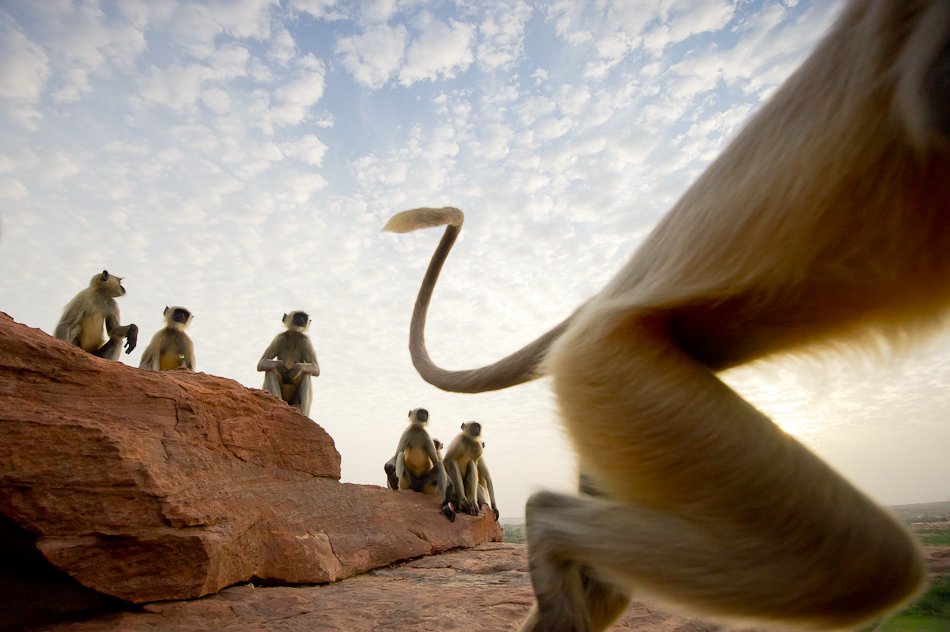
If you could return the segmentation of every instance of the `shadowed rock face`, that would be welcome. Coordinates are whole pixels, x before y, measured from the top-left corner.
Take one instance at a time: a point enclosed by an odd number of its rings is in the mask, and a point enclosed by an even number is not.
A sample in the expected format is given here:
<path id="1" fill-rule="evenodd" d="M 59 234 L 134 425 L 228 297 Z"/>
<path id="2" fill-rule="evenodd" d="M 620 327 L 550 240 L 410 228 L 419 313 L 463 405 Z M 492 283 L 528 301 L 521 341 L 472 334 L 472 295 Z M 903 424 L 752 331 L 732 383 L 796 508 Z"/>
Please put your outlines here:
<path id="1" fill-rule="evenodd" d="M 90 590 L 131 602 L 195 598 L 243 581 L 290 584 L 334 581 L 397 561 L 502 538 L 500 526 L 489 516 L 460 516 L 453 525 L 440 514 L 437 498 L 409 492 L 394 492 L 381 487 L 340 483 L 340 457 L 330 437 L 319 425 L 272 396 L 225 378 L 184 371 L 154 372 L 96 358 L 0 313 L 0 514 L 25 536 L 0 541 L 0 559 L 18 559 L 0 572 L 14 577 L 27 558 L 10 550 L 32 545 L 53 565 Z"/>

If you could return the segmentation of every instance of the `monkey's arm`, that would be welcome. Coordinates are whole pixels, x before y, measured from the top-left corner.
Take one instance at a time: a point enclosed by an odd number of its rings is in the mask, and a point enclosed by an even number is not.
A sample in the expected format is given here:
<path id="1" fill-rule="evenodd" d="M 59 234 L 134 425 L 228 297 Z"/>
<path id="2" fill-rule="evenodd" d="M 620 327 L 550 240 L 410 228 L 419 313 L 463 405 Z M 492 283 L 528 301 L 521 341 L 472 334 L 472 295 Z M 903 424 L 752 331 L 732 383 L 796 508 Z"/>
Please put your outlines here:
<path id="1" fill-rule="evenodd" d="M 108 333 L 110 341 L 119 341 L 125 338 L 125 349 L 127 354 L 134 350 L 137 344 L 138 327 L 134 324 L 130 324 L 125 326 L 120 326 L 119 313 L 117 307 L 112 314 L 106 314 L 105 321 L 106 329 Z"/>
<path id="2" fill-rule="evenodd" d="M 479 479 L 477 462 L 471 459 L 466 468 L 465 479 L 466 502 L 468 506 L 468 512 L 472 515 L 478 515 L 480 512 L 480 506 L 478 500 Z"/>
<path id="3" fill-rule="evenodd" d="M 153 336 L 153 339 L 145 349 L 140 360 L 139 368 L 159 371 L 160 365 L 158 347 Z"/>
<path id="4" fill-rule="evenodd" d="M 187 338 L 185 338 L 184 343 L 185 347 L 183 351 L 184 358 L 182 362 L 184 367 L 194 372 L 196 365 L 196 360 L 193 343 Z"/>
<path id="5" fill-rule="evenodd" d="M 317 360 L 315 350 L 309 340 L 305 340 L 306 344 L 302 347 L 301 361 L 296 363 L 290 371 L 290 378 L 295 379 L 302 374 L 316 377 L 320 375 L 320 369 Z"/>
<path id="6" fill-rule="evenodd" d="M 479 481 L 483 481 L 488 490 L 490 505 L 495 515 L 496 521 L 499 517 L 499 511 L 497 507 L 492 480 L 486 463 L 484 457 L 479 459 L 477 468 L 478 470 Z"/>
<path id="7" fill-rule="evenodd" d="M 54 337 L 78 345 L 80 344 L 79 338 L 81 330 L 80 324 L 81 320 L 81 311 L 76 307 L 79 297 L 77 297 L 66 306 L 60 319 L 54 330 Z"/>
<path id="8" fill-rule="evenodd" d="M 431 359 L 426 348 L 424 332 L 428 309 L 434 287 L 448 254 L 459 234 L 464 218 L 463 213 L 458 208 L 447 207 L 439 209 L 429 208 L 419 208 L 396 213 L 382 230 L 392 232 L 409 232 L 417 229 L 445 225 L 446 229 L 438 246 L 431 259 L 420 288 L 414 308 L 410 328 L 410 353 L 414 366 L 423 379 L 443 390 L 474 393 L 502 389 L 536 379 L 541 376 L 541 363 L 551 343 L 562 334 L 572 319 L 573 315 L 521 349 L 492 364 L 476 369 L 451 371 L 440 368 Z"/>
<path id="9" fill-rule="evenodd" d="M 257 366 L 257 371 L 261 372 L 266 371 L 276 371 L 282 377 L 286 376 L 287 370 L 282 360 L 275 359 L 277 353 L 277 349 L 279 348 L 280 336 L 277 336 L 269 345 L 261 357 Z"/>

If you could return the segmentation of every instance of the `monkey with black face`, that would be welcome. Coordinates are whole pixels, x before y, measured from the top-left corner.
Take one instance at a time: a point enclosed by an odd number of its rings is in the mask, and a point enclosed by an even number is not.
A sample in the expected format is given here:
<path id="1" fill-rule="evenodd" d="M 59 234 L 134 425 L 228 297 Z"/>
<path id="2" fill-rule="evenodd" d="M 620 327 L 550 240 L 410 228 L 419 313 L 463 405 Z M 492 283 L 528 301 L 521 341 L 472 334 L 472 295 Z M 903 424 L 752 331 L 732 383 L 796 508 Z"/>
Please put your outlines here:
<path id="1" fill-rule="evenodd" d="M 451 521 L 455 521 L 455 512 L 450 501 L 453 495 L 453 491 L 438 450 L 426 429 L 429 416 L 427 409 L 418 408 L 409 411 L 409 425 L 400 437 L 395 454 L 384 466 L 390 486 L 394 489 L 410 489 L 417 492 L 428 493 L 438 492 L 442 499 L 442 513 Z"/>
<path id="2" fill-rule="evenodd" d="M 311 376 L 316 377 L 321 374 L 314 348 L 306 333 L 311 321 L 307 313 L 300 311 L 294 311 L 289 314 L 284 314 L 282 321 L 288 330 L 277 335 L 266 349 L 257 366 L 257 370 L 265 372 L 263 388 L 292 406 L 299 408 L 304 415 L 309 415 L 312 399 Z"/>
<path id="3" fill-rule="evenodd" d="M 139 367 L 148 369 L 165 371 L 181 367 L 193 371 L 196 365 L 193 344 L 189 336 L 184 331 L 191 323 L 193 316 L 190 311 L 183 307 L 178 306 L 170 307 L 166 306 L 163 313 L 166 322 L 166 326 L 155 334 L 143 353 Z"/>
<path id="4" fill-rule="evenodd" d="M 456 498 L 459 510 L 472 515 L 478 515 L 480 511 L 478 499 L 479 485 L 479 469 L 478 464 L 483 452 L 483 444 L 480 439 L 481 433 L 481 424 L 475 421 L 461 423 L 461 432 L 455 437 L 446 450 L 443 461 L 447 473 L 457 493 Z M 490 484 L 490 477 L 486 484 Z M 494 498 L 492 504 L 494 509 Z M 487 468 L 483 470 L 487 473 Z"/>
<path id="5" fill-rule="evenodd" d="M 122 279 L 104 270 L 90 279 L 89 287 L 77 294 L 67 305 L 54 331 L 55 337 L 80 347 L 88 352 L 105 359 L 118 360 L 122 350 L 122 341 L 125 340 L 126 353 L 130 353 L 136 346 L 138 329 L 134 323 L 121 327 L 118 305 L 114 299 L 127 293 L 121 283 Z"/>

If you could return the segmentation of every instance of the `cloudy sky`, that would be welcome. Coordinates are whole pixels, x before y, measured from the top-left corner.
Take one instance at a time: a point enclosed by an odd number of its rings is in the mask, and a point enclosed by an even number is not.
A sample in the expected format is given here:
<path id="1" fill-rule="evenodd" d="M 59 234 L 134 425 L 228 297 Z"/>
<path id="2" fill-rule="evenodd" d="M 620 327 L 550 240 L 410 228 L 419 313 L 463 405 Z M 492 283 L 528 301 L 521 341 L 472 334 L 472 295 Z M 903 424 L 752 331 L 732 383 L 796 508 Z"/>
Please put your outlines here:
<path id="1" fill-rule="evenodd" d="M 379 484 L 410 407 L 430 408 L 432 434 L 447 442 L 465 420 L 481 420 L 503 516 L 519 517 L 528 494 L 542 488 L 571 489 L 576 471 L 546 380 L 491 395 L 443 394 L 417 378 L 405 347 L 414 293 L 440 232 L 387 235 L 379 230 L 393 212 L 416 206 L 455 205 L 467 212 L 465 227 L 436 292 L 427 332 L 433 357 L 447 368 L 470 368 L 504 356 L 556 323 L 609 279 L 663 214 L 817 41 L 842 6 L 821 0 L 599 0 L 595 2 L 498 0 L 246 0 L 195 2 L 184 0 L 2 0 L 0 7 L 0 308 L 19 322 L 51 332 L 65 304 L 102 268 L 124 277 L 123 321 L 139 324 L 141 345 L 122 361 L 136 366 L 167 305 L 184 305 L 196 314 L 191 329 L 199 370 L 260 387 L 256 364 L 287 310 L 304 309 L 313 316 L 312 335 L 324 374 L 316 380 L 312 416 L 332 434 L 343 457 L 343 480 Z M 779 361 L 731 372 L 726 380 L 879 501 L 890 504 L 950 500 L 950 336 L 944 336 L 903 357 Z"/>

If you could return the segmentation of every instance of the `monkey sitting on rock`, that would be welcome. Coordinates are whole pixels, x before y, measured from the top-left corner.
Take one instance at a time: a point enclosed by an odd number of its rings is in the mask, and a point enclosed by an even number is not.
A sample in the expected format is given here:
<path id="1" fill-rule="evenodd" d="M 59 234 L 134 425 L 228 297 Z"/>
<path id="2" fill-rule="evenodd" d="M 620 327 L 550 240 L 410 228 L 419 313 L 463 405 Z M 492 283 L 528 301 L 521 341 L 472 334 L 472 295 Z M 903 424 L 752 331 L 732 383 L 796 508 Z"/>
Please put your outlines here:
<path id="1" fill-rule="evenodd" d="M 127 355 L 135 348 L 137 343 L 138 328 L 134 323 L 121 327 L 118 306 L 114 298 L 127 294 L 121 283 L 122 279 L 104 270 L 90 279 L 89 287 L 78 293 L 66 306 L 60 320 L 54 330 L 55 337 L 80 347 L 86 351 L 104 359 L 117 360 L 121 353 L 124 339 Z"/>
<path id="2" fill-rule="evenodd" d="M 481 423 L 474 421 L 461 423 L 461 431 L 447 447 L 443 461 L 446 472 L 456 493 L 453 499 L 457 504 L 458 510 L 473 515 L 480 515 L 480 502 L 484 502 L 487 495 L 496 518 L 500 515 L 495 502 L 493 485 L 487 466 L 482 459 L 484 444 L 481 440 Z"/>
<path id="3" fill-rule="evenodd" d="M 165 371 L 181 367 L 193 371 L 195 370 L 195 357 L 193 344 L 189 336 L 183 331 L 190 325 L 193 315 L 186 308 L 178 306 L 172 307 L 166 306 L 163 313 L 166 322 L 166 326 L 155 334 L 143 353 L 139 367 L 148 369 Z"/>
<path id="4" fill-rule="evenodd" d="M 266 349 L 258 364 L 257 370 L 266 372 L 264 380 L 263 389 L 280 398 L 287 403 L 300 409 L 303 414 L 309 416 L 312 398 L 311 376 L 316 377 L 321 374 L 314 348 L 306 333 L 311 321 L 307 313 L 302 311 L 294 311 L 289 314 L 284 314 L 282 320 L 287 330 L 277 335 Z"/>
<path id="5" fill-rule="evenodd" d="M 442 513 L 451 521 L 455 521 L 455 513 L 451 501 L 453 494 L 450 480 L 446 474 L 442 459 L 426 428 L 430 416 L 425 408 L 417 408 L 409 411 L 409 425 L 400 437 L 395 454 L 384 466 L 390 486 L 394 489 L 408 489 L 424 493 L 440 493 L 442 500 Z"/>

